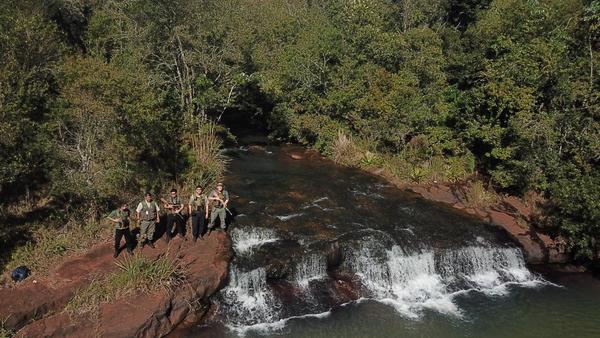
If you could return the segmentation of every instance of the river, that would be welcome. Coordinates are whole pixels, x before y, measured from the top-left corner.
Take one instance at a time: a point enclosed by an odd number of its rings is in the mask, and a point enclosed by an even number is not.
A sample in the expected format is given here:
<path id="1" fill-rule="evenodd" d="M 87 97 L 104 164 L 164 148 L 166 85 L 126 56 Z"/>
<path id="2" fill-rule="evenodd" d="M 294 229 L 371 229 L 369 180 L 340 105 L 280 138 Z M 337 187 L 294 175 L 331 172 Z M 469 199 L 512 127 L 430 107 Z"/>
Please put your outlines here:
<path id="1" fill-rule="evenodd" d="M 298 147 L 245 147 L 229 151 L 232 161 L 226 183 L 232 198 L 232 207 L 235 217 L 229 229 L 234 244 L 235 258 L 231 265 L 229 283 L 214 299 L 213 321 L 174 332 L 174 337 L 234 337 L 238 336 L 303 337 L 600 337 L 600 282 L 586 275 L 547 276 L 533 271 L 525 264 L 522 252 L 497 228 L 443 205 L 429 202 L 392 186 L 382 179 L 355 169 L 344 168 L 318 158 L 294 160 L 288 155 Z"/>

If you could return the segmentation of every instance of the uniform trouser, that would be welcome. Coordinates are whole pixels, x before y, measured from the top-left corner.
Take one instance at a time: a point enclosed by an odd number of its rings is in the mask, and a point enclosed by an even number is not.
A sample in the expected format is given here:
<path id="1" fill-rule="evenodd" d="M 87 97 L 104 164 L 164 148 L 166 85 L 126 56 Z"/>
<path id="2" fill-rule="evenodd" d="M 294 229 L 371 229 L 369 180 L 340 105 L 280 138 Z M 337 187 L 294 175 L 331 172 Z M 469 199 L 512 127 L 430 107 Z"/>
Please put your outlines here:
<path id="1" fill-rule="evenodd" d="M 194 238 L 198 238 L 200 235 L 200 237 L 204 234 L 205 230 L 205 218 L 203 213 L 193 213 L 191 217 L 192 227 L 192 234 Z"/>
<path id="2" fill-rule="evenodd" d="M 152 241 L 153 239 L 155 230 L 156 222 L 155 220 L 142 220 L 140 225 L 140 229 L 139 240 L 141 242 L 147 241 L 145 240 Z"/>
<path id="3" fill-rule="evenodd" d="M 167 238 L 171 238 L 178 234 L 184 235 L 184 229 L 183 216 L 182 216 L 178 214 L 168 214 L 167 217 L 167 223 L 166 230 Z M 175 223 L 175 229 L 172 233 L 173 226 Z"/>
<path id="4" fill-rule="evenodd" d="M 133 248 L 133 238 L 132 236 L 129 228 L 124 228 L 126 229 L 115 229 L 115 235 L 114 237 L 115 241 L 114 245 L 115 251 L 119 251 L 120 249 L 120 243 L 123 236 L 125 238 L 126 248 L 130 250 Z"/>
<path id="5" fill-rule="evenodd" d="M 225 220 L 226 218 L 226 212 L 225 208 L 221 207 L 220 208 L 214 207 L 213 206 L 211 213 L 210 220 L 209 229 L 211 229 L 215 226 L 215 222 L 218 216 L 220 220 L 220 227 L 225 230 L 226 226 Z"/>

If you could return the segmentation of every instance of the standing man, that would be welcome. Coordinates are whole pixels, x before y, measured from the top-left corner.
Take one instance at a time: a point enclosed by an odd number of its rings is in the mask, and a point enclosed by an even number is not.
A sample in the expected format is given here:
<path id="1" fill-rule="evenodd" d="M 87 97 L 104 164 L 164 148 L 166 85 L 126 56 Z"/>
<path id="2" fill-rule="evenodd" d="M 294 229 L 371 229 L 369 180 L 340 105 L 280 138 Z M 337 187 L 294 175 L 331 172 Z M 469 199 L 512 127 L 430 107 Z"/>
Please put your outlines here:
<path id="1" fill-rule="evenodd" d="M 166 228 L 167 241 L 168 243 L 178 232 L 180 236 L 184 237 L 184 227 L 183 216 L 181 213 L 184 207 L 183 203 L 181 203 L 181 200 L 177 193 L 177 189 L 171 189 L 169 198 L 167 200 L 161 199 L 165 203 L 164 207 L 169 210 L 167 217 Z M 175 224 L 175 232 L 170 231 L 173 229 L 173 224 Z"/>
<path id="2" fill-rule="evenodd" d="M 220 220 L 220 225 L 221 229 L 225 230 L 226 226 L 226 215 L 227 205 L 229 201 L 229 196 L 228 192 L 224 188 L 222 182 L 218 182 L 216 188 L 210 195 L 208 199 L 211 202 L 212 208 L 209 227 L 208 225 L 209 230 L 212 230 L 215 225 L 215 221 L 218 216 Z"/>
<path id="3" fill-rule="evenodd" d="M 194 242 L 196 242 L 198 237 L 202 240 L 202 236 L 205 230 L 204 228 L 206 220 L 208 217 L 208 200 L 205 194 L 202 193 L 203 189 L 201 186 L 197 186 L 194 194 L 190 197 L 189 202 L 188 210 L 191 217 L 192 229 L 192 233 Z"/>
<path id="4" fill-rule="evenodd" d="M 153 201 L 153 195 L 149 192 L 145 194 L 145 200 L 139 203 L 136 209 L 138 225 L 140 226 L 140 233 L 138 239 L 139 244 L 140 242 L 142 249 L 147 242 L 150 247 L 154 248 L 154 244 L 152 242 L 155 230 L 156 224 L 160 221 L 159 214 L 160 209 L 157 203 Z"/>
<path id="5" fill-rule="evenodd" d="M 127 203 L 123 203 L 121 207 L 111 212 L 108 217 L 109 220 L 115 223 L 114 247 L 115 251 L 114 254 L 114 258 L 117 258 L 120 252 L 120 242 L 122 237 L 124 236 L 127 250 L 128 254 L 132 254 L 133 243 L 133 239 L 130 230 L 129 226 L 130 224 L 129 220 L 130 214 Z"/>

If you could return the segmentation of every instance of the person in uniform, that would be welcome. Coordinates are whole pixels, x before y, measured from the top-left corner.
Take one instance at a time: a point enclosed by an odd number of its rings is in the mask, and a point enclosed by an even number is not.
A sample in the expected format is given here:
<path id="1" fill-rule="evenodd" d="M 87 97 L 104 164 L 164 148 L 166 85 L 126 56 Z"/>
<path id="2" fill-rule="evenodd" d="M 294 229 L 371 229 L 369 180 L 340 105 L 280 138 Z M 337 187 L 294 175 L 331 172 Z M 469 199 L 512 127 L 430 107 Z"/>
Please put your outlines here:
<path id="1" fill-rule="evenodd" d="M 168 242 L 177 234 L 183 237 L 184 235 L 184 222 L 183 216 L 180 212 L 184 209 L 184 205 L 178 195 L 177 190 L 173 188 L 170 192 L 170 195 L 167 200 L 163 199 L 161 200 L 165 203 L 164 206 L 169 212 L 167 216 L 166 228 L 167 242 Z M 175 225 L 175 230 L 173 231 L 173 225 Z"/>
<path id="2" fill-rule="evenodd" d="M 205 224 L 208 217 L 209 210 L 208 207 L 208 200 L 205 194 L 203 194 L 203 189 L 201 186 L 197 186 L 194 193 L 189 199 L 188 208 L 189 214 L 191 215 L 192 233 L 194 242 L 197 242 L 198 236 L 201 240 L 205 230 Z"/>
<path id="3" fill-rule="evenodd" d="M 140 202 L 136 208 L 138 225 L 140 226 L 140 231 L 138 239 L 138 244 L 140 242 L 142 249 L 146 243 L 151 247 L 154 248 L 153 240 L 156 224 L 160 222 L 160 218 L 159 213 L 160 209 L 157 203 L 153 199 L 153 195 L 149 192 L 145 194 L 145 201 Z"/>
<path id="4" fill-rule="evenodd" d="M 133 238 L 130 231 L 130 224 L 129 220 L 130 214 L 127 203 L 123 203 L 121 207 L 111 212 L 108 217 L 109 220 L 115 223 L 114 244 L 114 258 L 118 257 L 120 250 L 120 241 L 124 236 L 127 252 L 132 255 L 133 243 Z"/>
<path id="5" fill-rule="evenodd" d="M 210 231 L 214 228 L 216 219 L 218 217 L 220 221 L 220 225 L 221 229 L 226 230 L 226 213 L 227 207 L 229 200 L 229 193 L 225 190 L 222 182 L 218 182 L 215 190 L 209 195 L 208 199 L 211 203 L 212 207 L 210 218 L 210 222 L 208 227 Z"/>

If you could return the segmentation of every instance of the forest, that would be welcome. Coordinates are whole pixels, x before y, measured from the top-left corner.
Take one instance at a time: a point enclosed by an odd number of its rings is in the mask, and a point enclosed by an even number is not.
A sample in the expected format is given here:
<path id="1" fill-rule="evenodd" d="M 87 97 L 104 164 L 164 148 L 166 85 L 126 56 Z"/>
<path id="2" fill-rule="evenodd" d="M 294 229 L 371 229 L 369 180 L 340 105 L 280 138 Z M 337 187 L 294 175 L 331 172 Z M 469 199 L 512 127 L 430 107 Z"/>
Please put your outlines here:
<path id="1" fill-rule="evenodd" d="M 359 167 L 385 167 L 407 183 L 458 182 L 476 178 L 494 193 L 540 197 L 543 213 L 535 222 L 555 236 L 563 236 L 574 258 L 586 262 L 600 259 L 600 1 L 565 0 L 195 0 L 4 0 L 0 5 L 0 166 L 0 246 L 9 251 L 34 240 L 34 231 L 97 219 L 125 199 L 172 185 L 208 184 L 224 173 L 225 161 L 218 149 L 224 143 L 234 143 L 240 131 L 268 134 L 274 142 L 298 142 L 315 149 L 342 164 Z"/>

